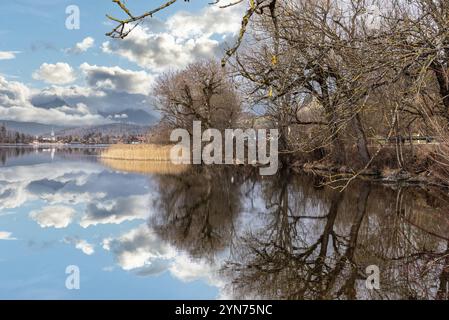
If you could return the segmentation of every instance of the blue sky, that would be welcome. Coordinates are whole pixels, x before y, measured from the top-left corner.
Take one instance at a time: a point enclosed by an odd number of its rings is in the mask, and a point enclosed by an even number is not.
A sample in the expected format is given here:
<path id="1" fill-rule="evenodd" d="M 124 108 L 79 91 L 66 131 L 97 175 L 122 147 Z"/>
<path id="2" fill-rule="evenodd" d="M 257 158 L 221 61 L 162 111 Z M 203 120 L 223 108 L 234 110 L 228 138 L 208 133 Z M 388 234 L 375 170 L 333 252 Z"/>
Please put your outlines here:
<path id="1" fill-rule="evenodd" d="M 111 0 L 13 0 L 0 2 L 0 18 L 2 22 L 0 29 L 0 120 L 32 121 L 50 124 L 57 123 L 68 125 L 98 124 L 108 122 L 98 112 L 119 112 L 124 109 L 152 109 L 151 89 L 154 79 L 166 70 L 175 70 L 199 59 L 220 58 L 225 47 L 232 42 L 239 27 L 242 8 L 232 8 L 226 11 L 207 5 L 208 1 L 197 0 L 188 3 L 181 1 L 140 26 L 125 40 L 113 40 L 104 35 L 114 27 L 105 14 L 123 18 L 123 14 Z M 80 30 L 68 30 L 65 26 L 67 16 L 66 7 L 74 4 L 80 8 Z M 128 0 L 127 4 L 135 13 L 141 13 L 161 3 L 157 1 Z M 58 97 L 67 102 L 67 106 L 44 110 L 39 106 Z"/>

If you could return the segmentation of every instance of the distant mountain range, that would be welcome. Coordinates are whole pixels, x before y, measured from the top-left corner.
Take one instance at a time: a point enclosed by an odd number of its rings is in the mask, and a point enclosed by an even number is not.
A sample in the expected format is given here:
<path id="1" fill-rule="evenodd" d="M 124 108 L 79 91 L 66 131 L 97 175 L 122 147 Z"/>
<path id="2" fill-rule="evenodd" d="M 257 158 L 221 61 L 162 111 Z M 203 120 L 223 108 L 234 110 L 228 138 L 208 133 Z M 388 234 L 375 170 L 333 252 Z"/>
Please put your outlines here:
<path id="1" fill-rule="evenodd" d="M 0 119 L 0 125 L 4 124 L 9 131 L 13 131 L 35 136 L 50 135 L 52 129 L 55 133 L 55 135 L 60 137 L 67 136 L 79 136 L 81 137 L 88 134 L 94 134 L 101 133 L 104 135 L 113 135 L 117 136 L 124 135 L 138 135 L 147 133 L 150 127 L 151 126 L 147 126 L 125 123 L 115 123 L 102 125 L 71 127 L 55 126 L 37 123 L 29 122 L 4 121 Z"/>
<path id="2" fill-rule="evenodd" d="M 103 112 L 99 112 L 99 114 L 106 118 L 108 118 L 116 122 L 141 125 L 147 126 L 155 124 L 159 120 L 155 117 L 144 110 L 136 109 L 126 109 L 119 112 L 109 113 Z"/>
<path id="3" fill-rule="evenodd" d="M 57 97 L 49 101 L 45 101 L 33 100 L 32 103 L 35 107 L 47 109 L 56 108 L 66 106 L 71 106 L 67 102 L 60 98 Z"/>
<path id="4" fill-rule="evenodd" d="M 39 123 L 31 122 L 20 122 L 14 121 L 0 120 L 0 125 L 4 124 L 9 131 L 13 131 L 22 133 L 30 135 L 42 135 L 48 133 L 50 133 L 52 129 L 56 132 L 65 128 L 62 126 L 53 126 Z"/>
<path id="5" fill-rule="evenodd" d="M 98 114 L 115 122 L 120 123 L 125 123 L 141 125 L 147 126 L 154 124 L 159 120 L 155 116 L 142 109 L 134 109 L 129 108 L 114 112 L 98 112 Z M 56 96 L 49 100 L 41 98 L 36 98 L 31 102 L 35 107 L 47 109 L 57 108 L 65 106 L 72 106 L 67 102 L 59 97 Z"/>
<path id="6" fill-rule="evenodd" d="M 99 112 L 97 113 L 105 118 L 110 119 L 113 123 L 102 125 L 76 127 L 55 125 L 49 125 L 36 122 L 24 122 L 4 120 L 0 120 L 0 125 L 4 123 L 8 130 L 31 135 L 49 135 L 53 129 L 56 136 L 63 136 L 74 135 L 81 136 L 92 133 L 101 133 L 106 135 L 141 134 L 145 133 L 150 127 L 158 122 L 157 117 L 144 110 L 128 108 L 117 112 Z M 43 100 L 41 99 L 32 101 L 32 104 L 36 107 L 48 109 L 71 105 L 59 97 L 56 97 L 50 100 Z"/>
<path id="7" fill-rule="evenodd" d="M 127 135 L 139 135 L 146 134 L 150 127 L 131 124 L 121 123 L 113 123 L 115 124 L 110 124 L 94 126 L 88 126 L 84 127 L 72 128 L 65 129 L 55 132 L 55 135 L 59 137 L 70 136 L 78 136 L 80 137 L 91 134 L 96 134 L 100 133 L 104 135 L 116 136 Z"/>

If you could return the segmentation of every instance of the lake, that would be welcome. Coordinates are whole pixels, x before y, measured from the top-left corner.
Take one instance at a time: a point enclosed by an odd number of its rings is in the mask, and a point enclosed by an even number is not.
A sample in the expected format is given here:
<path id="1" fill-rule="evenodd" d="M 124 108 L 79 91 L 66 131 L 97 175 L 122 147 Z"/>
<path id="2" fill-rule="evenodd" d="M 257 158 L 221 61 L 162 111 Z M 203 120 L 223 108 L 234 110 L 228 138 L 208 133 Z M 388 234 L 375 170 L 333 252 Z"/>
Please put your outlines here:
<path id="1" fill-rule="evenodd" d="M 224 299 L 228 298 L 315 299 L 448 299 L 449 269 L 449 196 L 445 190 L 400 186 L 383 186 L 361 181 L 353 182 L 343 193 L 324 185 L 318 177 L 297 174 L 286 168 L 280 170 L 276 176 L 260 177 L 257 169 L 245 167 L 192 167 L 175 169 L 152 163 L 124 164 L 99 161 L 97 148 L 36 149 L 0 147 L 0 299 Z M 66 286 L 68 265 L 79 268 L 80 290 L 69 290 Z M 372 271 L 377 277 L 369 286 L 366 280 Z"/>

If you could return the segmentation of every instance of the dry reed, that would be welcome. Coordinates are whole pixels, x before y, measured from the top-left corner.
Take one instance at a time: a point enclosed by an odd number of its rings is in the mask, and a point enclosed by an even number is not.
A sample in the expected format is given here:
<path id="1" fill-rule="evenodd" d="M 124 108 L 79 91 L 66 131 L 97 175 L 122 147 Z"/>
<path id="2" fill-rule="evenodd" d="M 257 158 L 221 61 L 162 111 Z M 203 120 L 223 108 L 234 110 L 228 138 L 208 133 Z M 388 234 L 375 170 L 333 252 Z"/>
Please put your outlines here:
<path id="1" fill-rule="evenodd" d="M 127 160 L 131 160 L 160 161 L 170 161 L 170 151 L 172 147 L 171 145 L 142 144 L 143 145 L 128 145 L 121 144 L 117 145 L 113 145 L 107 149 L 102 152 L 100 156 L 103 159 Z"/>
<path id="2" fill-rule="evenodd" d="M 188 169 L 188 165 L 176 165 L 171 163 L 170 156 L 171 145 L 141 144 L 143 145 L 114 145 L 103 151 L 100 156 L 102 163 L 111 168 L 116 170 L 135 173 L 156 174 L 179 174 L 184 172 Z"/>
<path id="3" fill-rule="evenodd" d="M 135 173 L 147 174 L 170 175 L 175 175 L 180 174 L 184 172 L 188 169 L 189 165 L 175 165 L 170 162 L 166 161 L 146 161 L 126 160 L 114 159 L 102 158 L 101 161 L 103 164 L 115 170 L 120 171 Z"/>

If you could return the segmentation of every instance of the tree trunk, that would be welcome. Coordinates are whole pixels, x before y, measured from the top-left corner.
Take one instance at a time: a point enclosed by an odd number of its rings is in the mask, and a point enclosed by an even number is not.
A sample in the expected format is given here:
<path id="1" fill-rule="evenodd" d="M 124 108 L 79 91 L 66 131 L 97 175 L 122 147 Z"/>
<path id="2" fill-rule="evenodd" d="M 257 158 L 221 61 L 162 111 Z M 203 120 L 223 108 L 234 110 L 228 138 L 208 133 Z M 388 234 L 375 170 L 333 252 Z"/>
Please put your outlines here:
<path id="1" fill-rule="evenodd" d="M 356 115 L 353 120 L 353 123 L 356 135 L 357 143 L 357 147 L 360 158 L 362 161 L 364 165 L 368 164 L 371 158 L 368 148 L 368 144 L 365 132 L 362 124 L 361 119 L 359 114 L 356 114 Z"/>
<path id="2" fill-rule="evenodd" d="M 442 99 L 445 109 L 445 115 L 449 122 L 449 73 L 447 69 L 442 66 L 438 65 L 437 65 L 433 67 L 434 72 L 438 82 L 440 95 Z"/>

